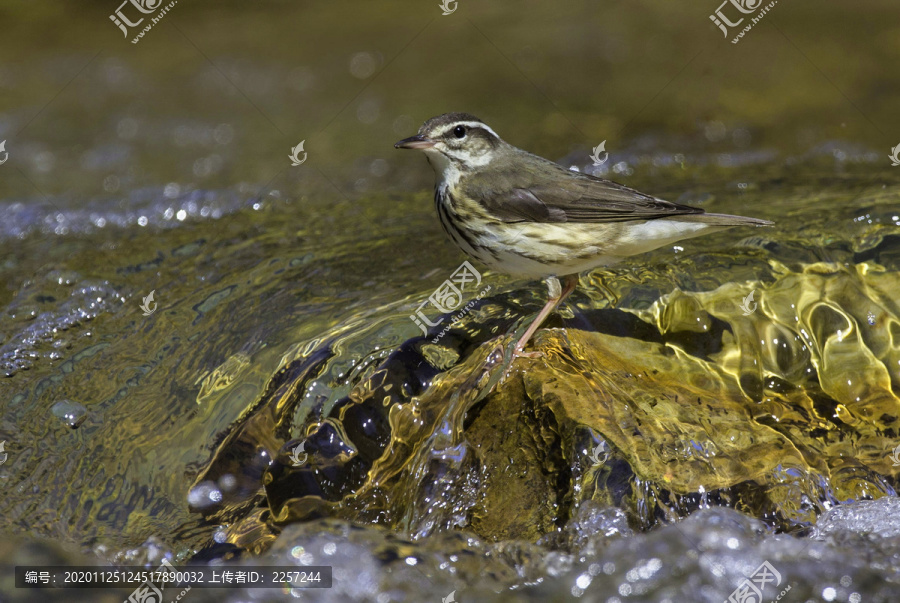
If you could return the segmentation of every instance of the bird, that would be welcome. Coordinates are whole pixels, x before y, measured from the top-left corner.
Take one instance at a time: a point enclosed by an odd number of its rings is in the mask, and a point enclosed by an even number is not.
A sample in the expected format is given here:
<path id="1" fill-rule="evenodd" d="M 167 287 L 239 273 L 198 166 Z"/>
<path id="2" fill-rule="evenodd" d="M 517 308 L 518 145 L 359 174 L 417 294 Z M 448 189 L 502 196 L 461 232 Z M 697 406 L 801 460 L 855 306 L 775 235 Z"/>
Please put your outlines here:
<path id="1" fill-rule="evenodd" d="M 441 225 L 448 236 L 467 255 L 497 272 L 519 277 L 545 279 L 549 299 L 513 347 L 513 356 L 540 357 L 540 352 L 527 352 L 523 349 L 543 322 L 576 288 L 580 274 L 685 239 L 738 226 L 769 226 L 774 223 L 763 219 L 707 212 L 703 209 L 666 201 L 606 179 L 571 170 L 505 142 L 487 123 L 469 113 L 456 112 L 439 115 L 424 122 L 415 135 L 396 142 L 394 148 L 422 150 L 435 173 L 434 201 Z"/>

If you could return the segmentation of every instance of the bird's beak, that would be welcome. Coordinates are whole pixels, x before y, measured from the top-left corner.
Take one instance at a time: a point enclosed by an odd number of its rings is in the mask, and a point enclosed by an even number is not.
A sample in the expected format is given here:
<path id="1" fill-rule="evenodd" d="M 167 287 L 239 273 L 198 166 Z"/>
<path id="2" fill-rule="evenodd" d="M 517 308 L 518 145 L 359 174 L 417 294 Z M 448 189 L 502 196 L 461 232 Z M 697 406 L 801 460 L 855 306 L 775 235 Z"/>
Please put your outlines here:
<path id="1" fill-rule="evenodd" d="M 436 142 L 420 134 L 398 141 L 394 146 L 395 148 L 412 149 L 428 149 L 435 146 Z"/>

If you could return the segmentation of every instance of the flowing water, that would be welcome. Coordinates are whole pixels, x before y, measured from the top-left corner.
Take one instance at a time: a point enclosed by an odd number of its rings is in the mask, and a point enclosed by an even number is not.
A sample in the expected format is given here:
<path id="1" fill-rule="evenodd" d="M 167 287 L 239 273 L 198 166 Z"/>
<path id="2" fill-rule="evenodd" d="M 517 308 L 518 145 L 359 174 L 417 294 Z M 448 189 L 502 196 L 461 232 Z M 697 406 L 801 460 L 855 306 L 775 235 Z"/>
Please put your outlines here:
<path id="1" fill-rule="evenodd" d="M 498 6 L 436 20 L 439 8 L 359 5 L 349 21 L 327 6 L 253 10 L 241 5 L 179 4 L 136 45 L 123 41 L 107 16 L 115 7 L 96 1 L 84 9 L 0 9 L 29 25 L 8 35 L 17 57 L 0 63 L 0 124 L 10 161 L 0 167 L 0 400 L 6 459 L 0 466 L 0 564 L 157 564 L 164 555 L 179 563 L 332 565 L 335 585 L 329 590 L 190 591 L 189 601 L 454 601 L 569 601 L 722 601 L 765 561 L 777 571 L 765 601 L 900 601 L 900 458 L 900 170 L 892 170 L 885 133 L 898 124 L 878 90 L 897 89 L 899 79 L 868 67 L 899 53 L 884 4 L 870 3 L 870 18 L 885 17 L 872 33 L 815 22 L 817 34 L 845 35 L 846 56 L 831 56 L 802 31 L 804 16 L 779 5 L 768 17 L 790 32 L 756 28 L 734 47 L 707 23 L 711 5 L 685 13 L 656 2 L 649 13 L 614 5 L 601 17 L 585 2 L 555 22 L 549 7 L 528 2 L 514 25 Z M 518 146 L 674 201 L 773 220 L 773 228 L 733 230 L 686 241 L 589 274 L 534 339 L 541 358 L 502 359 L 546 296 L 542 285 L 480 270 L 452 303 L 427 302 L 465 260 L 441 232 L 431 200 L 432 173 L 420 156 L 391 149 L 429 116 L 447 110 L 472 110 Z M 128 592 L 16 590 L 6 570 L 0 577 L 2 601 L 121 601 Z M 597 167 L 588 155 L 606 137 L 609 159 Z M 308 159 L 293 167 L 287 154 L 303 139 Z M 860 80 L 849 99 L 842 90 L 855 67 Z M 431 324 L 426 335 L 412 318 L 419 309 Z M 59 33 L 38 46 L 33 30 Z M 584 78 L 576 67 L 593 64 L 598 77 Z"/>

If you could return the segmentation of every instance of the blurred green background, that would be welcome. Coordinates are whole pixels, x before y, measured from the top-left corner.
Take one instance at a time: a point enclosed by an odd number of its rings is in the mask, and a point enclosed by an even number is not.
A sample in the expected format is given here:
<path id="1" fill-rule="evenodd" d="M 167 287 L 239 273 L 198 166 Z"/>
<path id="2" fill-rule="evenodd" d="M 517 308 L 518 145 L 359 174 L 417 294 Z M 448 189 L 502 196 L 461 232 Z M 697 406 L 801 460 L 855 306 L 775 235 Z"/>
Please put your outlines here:
<path id="1" fill-rule="evenodd" d="M 267 186 L 284 190 L 303 177 L 300 170 L 284 170 L 286 154 L 303 139 L 311 166 L 325 173 L 344 194 L 426 186 L 431 176 L 415 164 L 420 158 L 396 154 L 390 143 L 414 132 L 427 117 L 453 110 L 474 112 L 516 145 L 556 160 L 574 150 L 588 150 L 604 139 L 613 156 L 625 149 L 678 152 L 770 149 L 786 155 L 804 153 L 820 144 L 842 141 L 847 151 L 873 150 L 884 156 L 900 139 L 896 98 L 900 90 L 900 31 L 892 2 L 871 0 L 848 5 L 781 2 L 735 46 L 710 21 L 716 2 L 696 2 L 687 7 L 665 2 L 459 3 L 455 13 L 442 17 L 438 3 L 352 2 L 339 6 L 324 2 L 180 2 L 135 45 L 109 19 L 116 2 L 50 3 L 5 2 L 0 11 L 5 27 L 0 68 L 0 131 L 11 157 L 0 181 L 0 199 L 50 196 L 58 206 L 176 181 L 183 187 Z"/>

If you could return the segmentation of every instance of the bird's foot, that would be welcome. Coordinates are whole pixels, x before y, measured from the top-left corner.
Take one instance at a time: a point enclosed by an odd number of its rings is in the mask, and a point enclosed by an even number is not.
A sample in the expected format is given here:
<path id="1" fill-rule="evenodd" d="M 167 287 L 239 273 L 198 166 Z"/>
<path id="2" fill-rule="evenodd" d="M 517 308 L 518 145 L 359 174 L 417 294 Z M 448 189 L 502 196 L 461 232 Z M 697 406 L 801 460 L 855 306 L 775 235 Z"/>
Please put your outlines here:
<path id="1" fill-rule="evenodd" d="M 537 350 L 531 351 L 526 351 L 516 346 L 511 355 L 508 368 L 512 368 L 511 367 L 516 358 L 523 357 L 521 358 L 537 359 L 543 357 L 543 352 Z M 488 356 L 488 360 L 498 364 L 503 362 L 507 356 L 507 349 L 502 343 L 498 343 Z"/>
<path id="2" fill-rule="evenodd" d="M 527 352 L 521 349 L 516 349 L 513 353 L 513 362 L 517 357 L 521 357 L 533 359 L 537 359 L 543 357 L 543 352 L 535 350 L 536 351 L 529 351 Z"/>
<path id="3" fill-rule="evenodd" d="M 513 374 L 516 358 L 524 358 L 535 359 L 543 357 L 543 353 L 539 351 L 525 351 L 519 348 L 515 348 L 512 352 L 508 362 L 505 361 L 509 354 L 508 349 L 501 343 L 496 346 L 490 353 L 487 359 L 489 363 L 495 366 L 499 366 L 502 373 L 497 381 L 491 387 L 492 392 L 499 384 L 506 382 L 509 377 Z"/>

